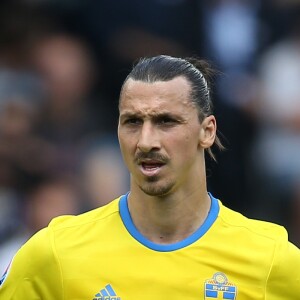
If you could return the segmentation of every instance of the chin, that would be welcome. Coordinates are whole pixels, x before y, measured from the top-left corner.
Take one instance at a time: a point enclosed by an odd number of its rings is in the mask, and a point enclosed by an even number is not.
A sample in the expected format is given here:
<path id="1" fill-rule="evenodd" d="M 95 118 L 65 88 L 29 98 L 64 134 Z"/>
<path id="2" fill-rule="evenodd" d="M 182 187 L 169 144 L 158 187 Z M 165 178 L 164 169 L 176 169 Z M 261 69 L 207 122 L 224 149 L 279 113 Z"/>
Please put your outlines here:
<path id="1" fill-rule="evenodd" d="M 162 197 L 167 195 L 172 191 L 173 185 L 171 183 L 163 185 L 155 183 L 151 184 L 147 183 L 149 184 L 143 184 L 140 188 L 144 193 L 150 196 Z"/>

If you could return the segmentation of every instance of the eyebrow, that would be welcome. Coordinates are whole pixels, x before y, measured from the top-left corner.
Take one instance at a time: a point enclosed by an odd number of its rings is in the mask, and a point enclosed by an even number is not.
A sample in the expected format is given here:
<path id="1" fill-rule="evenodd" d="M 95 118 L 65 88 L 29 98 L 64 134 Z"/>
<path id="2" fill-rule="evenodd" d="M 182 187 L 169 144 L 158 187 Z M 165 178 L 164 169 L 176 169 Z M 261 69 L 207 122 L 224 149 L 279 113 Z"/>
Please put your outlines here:
<path id="1" fill-rule="evenodd" d="M 156 113 L 151 113 L 150 116 L 154 118 L 168 117 L 175 118 L 173 117 L 178 117 L 177 114 L 172 113 L 168 112 L 158 112 Z M 125 112 L 121 114 L 120 113 L 120 117 L 124 118 L 137 117 L 143 117 L 143 114 L 138 112 L 133 113 L 131 112 Z"/>
<path id="2" fill-rule="evenodd" d="M 157 112 L 159 113 L 154 113 L 150 115 L 150 119 L 151 118 L 155 121 L 162 119 L 167 118 L 179 121 L 183 121 L 182 117 L 176 114 L 174 114 L 167 112 Z M 121 120 L 135 118 L 143 118 L 143 114 L 137 112 L 137 113 L 126 112 L 122 114 L 121 113 L 119 117 Z"/>
<path id="3" fill-rule="evenodd" d="M 120 114 L 119 117 L 122 118 L 127 118 L 138 117 L 142 117 L 142 114 L 138 113 L 125 112 L 125 113 Z"/>

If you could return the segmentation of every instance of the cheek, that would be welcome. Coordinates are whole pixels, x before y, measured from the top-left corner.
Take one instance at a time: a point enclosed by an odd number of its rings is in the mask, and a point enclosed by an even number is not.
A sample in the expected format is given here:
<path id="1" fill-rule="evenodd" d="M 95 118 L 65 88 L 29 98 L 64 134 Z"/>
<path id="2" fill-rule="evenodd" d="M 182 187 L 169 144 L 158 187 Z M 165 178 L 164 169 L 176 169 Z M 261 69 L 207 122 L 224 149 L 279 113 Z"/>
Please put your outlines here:
<path id="1" fill-rule="evenodd" d="M 177 141 L 176 143 L 182 147 L 187 151 L 192 149 L 196 149 L 198 148 L 199 138 L 199 132 L 193 128 L 191 128 L 187 130 L 181 135 L 179 135 L 179 134 L 175 137 Z"/>
<path id="2" fill-rule="evenodd" d="M 194 131 L 190 130 L 192 131 L 185 132 L 187 133 L 179 139 L 177 139 L 173 149 L 177 149 L 175 155 L 182 156 L 182 160 L 183 158 L 185 160 L 196 156 L 199 150 L 199 143 L 198 132 Z"/>
<path id="3" fill-rule="evenodd" d="M 128 146 L 126 142 L 127 141 L 125 141 L 121 139 L 119 139 L 119 143 L 121 152 L 124 158 L 126 157 L 128 150 Z"/>
<path id="4" fill-rule="evenodd" d="M 179 135 L 175 136 L 171 143 L 168 145 L 168 149 L 170 152 L 177 162 L 189 160 L 190 158 L 195 156 L 198 150 L 198 143 L 196 138 L 190 134 L 188 134 L 181 136 Z"/>
<path id="5" fill-rule="evenodd" d="M 119 143 L 121 152 L 123 159 L 127 166 L 130 160 L 132 160 L 132 156 L 134 156 L 135 152 L 135 146 L 132 139 L 128 136 L 126 136 L 126 138 L 121 135 L 119 135 Z"/>

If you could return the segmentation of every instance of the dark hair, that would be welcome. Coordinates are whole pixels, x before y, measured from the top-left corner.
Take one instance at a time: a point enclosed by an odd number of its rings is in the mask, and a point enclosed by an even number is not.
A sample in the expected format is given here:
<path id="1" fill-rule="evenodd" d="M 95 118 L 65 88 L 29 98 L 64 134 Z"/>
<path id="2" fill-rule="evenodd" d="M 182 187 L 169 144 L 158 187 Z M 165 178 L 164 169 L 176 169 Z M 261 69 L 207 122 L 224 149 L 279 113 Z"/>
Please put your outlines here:
<path id="1" fill-rule="evenodd" d="M 121 91 L 121 95 L 123 90 L 124 86 L 128 79 L 152 83 L 158 81 L 168 81 L 174 79 L 175 77 L 182 76 L 186 78 L 190 84 L 191 88 L 191 100 L 197 107 L 199 114 L 199 121 L 202 122 L 206 116 L 213 115 L 213 106 L 210 89 L 211 83 L 211 79 L 215 72 L 207 61 L 194 58 L 186 58 L 186 59 L 162 55 L 153 57 L 140 59 L 128 75 L 124 82 Z M 218 137 L 216 137 L 215 144 L 220 150 L 224 149 L 223 145 Z M 216 160 L 210 148 L 206 150 L 213 160 Z"/>

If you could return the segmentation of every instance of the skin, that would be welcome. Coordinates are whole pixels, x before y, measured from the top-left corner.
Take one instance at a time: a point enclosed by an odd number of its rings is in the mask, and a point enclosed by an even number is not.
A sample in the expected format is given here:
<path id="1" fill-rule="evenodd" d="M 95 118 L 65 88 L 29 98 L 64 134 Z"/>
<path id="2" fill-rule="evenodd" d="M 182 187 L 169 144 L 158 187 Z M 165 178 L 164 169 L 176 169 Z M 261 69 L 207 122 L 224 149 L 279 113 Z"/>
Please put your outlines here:
<path id="1" fill-rule="evenodd" d="M 187 237 L 200 227 L 207 216 L 211 202 L 207 192 L 205 167 L 204 150 L 213 145 L 216 135 L 216 121 L 213 115 L 207 117 L 200 123 L 196 106 L 190 101 L 190 85 L 185 77 L 180 76 L 165 82 L 161 81 L 150 83 L 129 79 L 125 84 L 120 97 L 118 135 L 122 154 L 131 176 L 130 189 L 128 204 L 132 219 L 138 230 L 147 238 L 153 242 L 163 244 L 175 243 Z"/>

